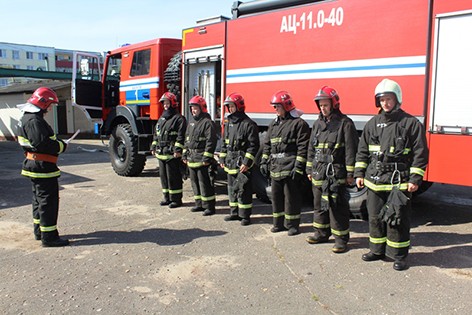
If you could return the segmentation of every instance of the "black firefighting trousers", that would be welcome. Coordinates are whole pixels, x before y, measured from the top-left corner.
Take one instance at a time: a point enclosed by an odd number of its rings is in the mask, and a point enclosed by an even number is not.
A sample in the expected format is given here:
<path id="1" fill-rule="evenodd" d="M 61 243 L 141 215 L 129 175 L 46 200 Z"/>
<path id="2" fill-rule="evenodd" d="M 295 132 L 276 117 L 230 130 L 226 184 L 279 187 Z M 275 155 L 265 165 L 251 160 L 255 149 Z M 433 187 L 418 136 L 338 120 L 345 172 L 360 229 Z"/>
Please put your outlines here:
<path id="1" fill-rule="evenodd" d="M 181 158 L 175 158 L 168 160 L 164 161 L 159 159 L 159 170 L 162 189 L 163 194 L 166 201 L 181 202 L 183 190 L 182 186 L 183 186 L 182 176 L 180 168 Z"/>
<path id="2" fill-rule="evenodd" d="M 330 206 L 329 211 L 324 211 L 321 206 L 322 192 L 322 188 L 312 185 L 312 189 L 314 198 L 314 209 L 313 226 L 316 234 L 323 238 L 327 238 L 332 234 L 337 239 L 343 240 L 341 242 L 347 243 L 349 239 L 349 225 L 350 217 L 349 204 L 345 197 L 345 186 L 341 185 L 338 186 L 338 193 L 335 206 Z"/>
<path id="3" fill-rule="evenodd" d="M 280 228 L 284 227 L 288 229 L 292 227 L 299 229 L 301 210 L 301 197 L 300 182 L 296 181 L 289 177 L 279 180 L 272 179 L 271 184 L 273 219 L 274 226 Z"/>
<path id="4" fill-rule="evenodd" d="M 194 193 L 195 205 L 204 209 L 215 211 L 215 202 L 216 204 L 215 191 L 214 186 L 210 176 L 209 169 L 209 165 L 196 168 L 189 168 L 189 172 L 193 191 Z"/>
<path id="5" fill-rule="evenodd" d="M 57 177 L 52 178 L 31 178 L 33 196 L 32 201 L 33 223 L 35 236 L 45 241 L 51 241 L 57 239 L 58 235 L 57 226 L 59 203 L 59 186 Z"/>
<path id="6" fill-rule="evenodd" d="M 228 182 L 228 191 L 230 210 L 230 215 L 248 219 L 252 213 L 252 196 L 253 192 L 252 187 L 252 172 L 244 172 L 248 180 L 243 186 L 242 189 L 239 187 L 235 187 L 235 181 L 237 177 L 237 174 L 235 175 L 228 174 L 227 178 Z"/>
<path id="7" fill-rule="evenodd" d="M 411 203 L 409 200 L 407 204 L 400 209 L 401 217 L 400 225 L 392 227 L 386 223 L 378 216 L 381 209 L 386 202 L 391 191 L 381 192 L 376 192 L 369 189 L 367 194 L 367 207 L 369 219 L 369 246 L 371 251 L 375 254 L 379 255 L 384 254 L 393 259 L 400 259 L 405 258 L 408 254 L 410 243 L 410 227 Z M 411 193 L 405 192 L 405 193 L 411 199 Z"/>

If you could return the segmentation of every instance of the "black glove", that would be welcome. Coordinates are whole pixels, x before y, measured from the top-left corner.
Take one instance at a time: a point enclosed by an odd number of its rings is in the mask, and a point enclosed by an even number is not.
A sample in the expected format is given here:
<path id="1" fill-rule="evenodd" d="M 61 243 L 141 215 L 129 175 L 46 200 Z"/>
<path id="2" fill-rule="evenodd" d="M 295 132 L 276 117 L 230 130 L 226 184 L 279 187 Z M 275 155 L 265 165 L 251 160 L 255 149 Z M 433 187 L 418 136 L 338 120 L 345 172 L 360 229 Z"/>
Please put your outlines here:
<path id="1" fill-rule="evenodd" d="M 263 176 L 268 179 L 270 175 L 269 173 L 268 166 L 266 163 L 262 163 L 264 164 L 260 164 L 260 171 L 262 175 Z"/>
<path id="2" fill-rule="evenodd" d="M 301 173 L 296 171 L 296 169 L 294 169 L 290 172 L 290 176 L 292 179 L 293 180 L 297 182 L 301 181 L 302 177 L 303 179 L 303 174 Z"/>

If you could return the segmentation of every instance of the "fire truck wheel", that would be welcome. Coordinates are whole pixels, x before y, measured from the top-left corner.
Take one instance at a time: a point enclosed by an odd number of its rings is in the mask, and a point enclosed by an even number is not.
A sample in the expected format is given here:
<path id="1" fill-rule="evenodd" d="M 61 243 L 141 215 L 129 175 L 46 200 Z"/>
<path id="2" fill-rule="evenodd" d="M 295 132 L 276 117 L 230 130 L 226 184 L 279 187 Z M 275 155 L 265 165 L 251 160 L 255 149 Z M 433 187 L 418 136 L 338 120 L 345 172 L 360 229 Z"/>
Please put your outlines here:
<path id="1" fill-rule="evenodd" d="M 110 158 L 114 171 L 121 176 L 136 176 L 140 174 L 144 168 L 146 161 L 145 156 L 138 154 L 138 138 L 133 133 L 130 124 L 119 124 L 113 130 L 110 138 L 109 149 Z"/>

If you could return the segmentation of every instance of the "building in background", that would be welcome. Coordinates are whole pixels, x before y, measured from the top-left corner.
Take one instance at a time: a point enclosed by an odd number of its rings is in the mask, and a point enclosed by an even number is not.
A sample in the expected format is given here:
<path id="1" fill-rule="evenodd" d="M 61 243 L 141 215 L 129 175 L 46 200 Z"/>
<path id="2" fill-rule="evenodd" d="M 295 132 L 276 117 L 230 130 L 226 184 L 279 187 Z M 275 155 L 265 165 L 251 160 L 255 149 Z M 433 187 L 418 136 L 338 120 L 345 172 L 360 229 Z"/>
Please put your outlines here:
<path id="1" fill-rule="evenodd" d="M 16 105 L 25 102 L 36 88 L 42 86 L 53 88 L 58 94 L 60 104 L 49 113 L 46 118 L 57 134 L 72 134 L 76 129 L 80 129 L 86 134 L 93 134 L 96 130 L 96 126 L 89 122 L 83 112 L 71 105 L 71 75 L 64 79 L 64 74 L 72 72 L 74 50 L 57 49 L 52 47 L 0 42 L 0 140 L 13 140 L 16 135 L 16 124 L 21 114 Z M 2 74 L 2 69 L 7 69 L 12 76 Z M 104 57 L 98 52 L 86 52 L 92 54 Z M 60 80 L 58 75 L 63 75 Z M 102 64 L 104 58 L 100 58 Z"/>

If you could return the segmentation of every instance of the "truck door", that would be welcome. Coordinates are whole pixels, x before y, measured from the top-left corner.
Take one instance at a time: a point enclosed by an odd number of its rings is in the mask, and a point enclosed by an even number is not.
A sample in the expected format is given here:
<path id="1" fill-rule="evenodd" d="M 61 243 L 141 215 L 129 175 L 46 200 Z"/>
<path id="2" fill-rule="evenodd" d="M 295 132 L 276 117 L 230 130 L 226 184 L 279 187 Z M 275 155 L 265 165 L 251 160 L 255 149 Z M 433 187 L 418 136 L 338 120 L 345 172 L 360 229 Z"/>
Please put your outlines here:
<path id="1" fill-rule="evenodd" d="M 183 72 L 184 92 L 183 99 L 184 103 L 183 111 L 187 119 L 190 117 L 190 111 L 188 107 L 188 102 L 193 96 L 198 95 L 204 97 L 207 103 L 208 111 L 212 119 L 216 122 L 217 128 L 221 128 L 222 107 L 221 108 L 222 100 L 223 84 L 222 80 L 223 64 L 223 47 L 187 52 L 183 52 L 184 74 Z M 216 132 L 220 134 L 221 129 Z"/>
<path id="2" fill-rule="evenodd" d="M 81 52 L 74 52 L 73 59 L 72 86 L 71 94 L 72 96 L 72 105 L 82 110 L 89 121 L 93 123 L 98 122 L 100 123 L 102 119 L 102 94 L 101 67 L 100 56 Z"/>
<path id="3" fill-rule="evenodd" d="M 428 124 L 428 135 L 430 155 L 427 180 L 437 182 L 471 186 L 472 165 L 470 159 L 472 144 L 472 110 L 470 92 L 472 85 L 472 78 L 470 74 L 472 70 L 472 37 L 463 35 L 465 30 L 472 30 L 472 11 L 468 10 L 436 15 L 433 52 L 434 57 L 432 71 L 431 91 Z"/>

